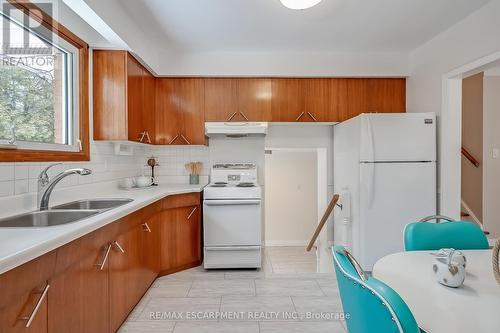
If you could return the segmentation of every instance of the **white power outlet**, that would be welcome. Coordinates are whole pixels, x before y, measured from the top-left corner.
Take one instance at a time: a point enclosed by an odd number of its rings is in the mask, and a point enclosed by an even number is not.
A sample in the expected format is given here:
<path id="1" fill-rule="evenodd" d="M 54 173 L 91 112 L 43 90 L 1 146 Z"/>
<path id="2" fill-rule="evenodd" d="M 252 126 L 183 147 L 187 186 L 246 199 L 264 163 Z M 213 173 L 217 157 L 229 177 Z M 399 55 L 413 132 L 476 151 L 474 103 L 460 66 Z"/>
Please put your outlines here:
<path id="1" fill-rule="evenodd" d="M 492 151 L 492 158 L 494 159 L 498 159 L 500 154 L 499 151 L 499 149 L 497 148 L 493 148 Z"/>

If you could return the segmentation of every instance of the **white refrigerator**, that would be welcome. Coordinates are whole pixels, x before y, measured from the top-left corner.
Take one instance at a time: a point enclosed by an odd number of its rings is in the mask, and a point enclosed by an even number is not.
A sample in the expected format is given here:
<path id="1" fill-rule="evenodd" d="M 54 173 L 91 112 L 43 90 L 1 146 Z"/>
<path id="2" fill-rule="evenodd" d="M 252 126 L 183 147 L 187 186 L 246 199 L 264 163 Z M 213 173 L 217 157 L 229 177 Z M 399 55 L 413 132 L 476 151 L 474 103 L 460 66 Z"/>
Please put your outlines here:
<path id="1" fill-rule="evenodd" d="M 334 191 L 341 194 L 346 205 L 334 220 L 334 242 L 349 247 L 364 269 L 370 272 L 377 260 L 389 254 L 403 251 L 403 232 L 405 225 L 423 217 L 436 214 L 437 201 L 436 158 L 436 119 L 434 113 L 406 113 L 402 114 L 364 114 L 334 126 Z"/>

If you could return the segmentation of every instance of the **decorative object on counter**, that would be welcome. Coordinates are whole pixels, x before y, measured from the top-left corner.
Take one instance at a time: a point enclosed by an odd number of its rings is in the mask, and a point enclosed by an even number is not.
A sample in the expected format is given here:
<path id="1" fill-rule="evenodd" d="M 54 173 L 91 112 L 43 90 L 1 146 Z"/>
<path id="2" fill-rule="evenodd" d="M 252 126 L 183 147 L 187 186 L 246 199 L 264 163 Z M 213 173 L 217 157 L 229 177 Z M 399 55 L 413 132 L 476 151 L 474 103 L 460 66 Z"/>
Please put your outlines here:
<path id="1" fill-rule="evenodd" d="M 151 179 L 152 183 L 151 186 L 158 186 L 157 182 L 156 184 L 154 169 L 157 166 L 159 166 L 159 164 L 157 160 L 157 157 L 151 156 L 147 161 L 147 165 L 151 167 Z"/>
<path id="2" fill-rule="evenodd" d="M 189 179 L 189 184 L 195 185 L 199 184 L 199 176 L 202 170 L 203 166 L 202 162 L 192 162 L 185 164 L 185 168 L 190 172 Z"/>
<path id="3" fill-rule="evenodd" d="M 436 281 L 448 287 L 457 288 L 463 285 L 465 279 L 466 273 L 465 269 L 466 265 L 466 259 L 462 252 L 451 249 L 442 249 L 436 254 L 434 254 L 436 257 L 433 264 L 433 270 L 435 275 Z"/>
<path id="4" fill-rule="evenodd" d="M 151 177 L 146 176 L 142 175 L 142 176 L 135 177 L 133 180 L 133 182 L 136 187 L 140 187 L 140 188 L 152 186 L 152 181 Z"/>
<path id="5" fill-rule="evenodd" d="M 496 242 L 494 247 L 493 248 L 493 258 L 492 256 L 493 271 L 497 282 L 500 286 L 500 263 L 499 259 L 500 245 L 500 240 L 499 238 Z"/>

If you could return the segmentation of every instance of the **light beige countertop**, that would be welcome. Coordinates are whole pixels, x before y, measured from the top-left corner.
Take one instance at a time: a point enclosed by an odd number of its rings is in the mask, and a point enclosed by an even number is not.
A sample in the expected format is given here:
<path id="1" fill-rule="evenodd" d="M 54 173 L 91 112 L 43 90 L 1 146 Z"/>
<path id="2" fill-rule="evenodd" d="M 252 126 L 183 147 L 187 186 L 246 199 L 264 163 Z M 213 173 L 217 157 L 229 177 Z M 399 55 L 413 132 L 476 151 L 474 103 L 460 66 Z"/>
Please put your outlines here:
<path id="1" fill-rule="evenodd" d="M 119 189 L 115 186 L 103 186 L 97 189 L 89 190 L 76 190 L 78 195 L 67 196 L 65 201 L 60 198 L 51 202 L 51 206 L 80 199 L 113 198 L 130 198 L 134 201 L 121 206 L 73 223 L 49 227 L 27 228 L 0 228 L 0 274 L 10 270 L 100 228 L 144 207 L 170 195 L 198 192 L 202 191 L 206 184 L 195 185 L 179 184 L 163 184 L 157 187 L 128 191 Z"/>

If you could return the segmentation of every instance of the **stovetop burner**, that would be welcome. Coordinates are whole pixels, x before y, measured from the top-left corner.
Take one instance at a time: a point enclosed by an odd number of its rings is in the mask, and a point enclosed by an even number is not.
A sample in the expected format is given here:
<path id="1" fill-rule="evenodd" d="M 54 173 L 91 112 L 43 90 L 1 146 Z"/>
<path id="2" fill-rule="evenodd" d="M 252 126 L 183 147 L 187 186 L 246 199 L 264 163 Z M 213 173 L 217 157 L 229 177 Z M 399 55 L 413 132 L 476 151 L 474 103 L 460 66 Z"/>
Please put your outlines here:
<path id="1" fill-rule="evenodd" d="M 227 186 L 227 182 L 215 182 L 215 183 L 210 186 L 212 187 L 225 187 Z"/>
<path id="2" fill-rule="evenodd" d="M 236 185 L 238 187 L 253 187 L 256 185 L 253 183 L 247 182 L 243 182 Z"/>

